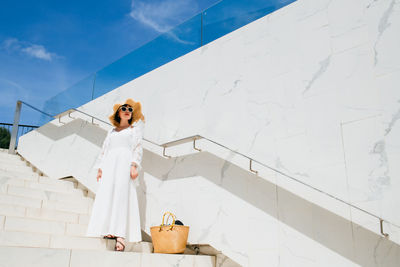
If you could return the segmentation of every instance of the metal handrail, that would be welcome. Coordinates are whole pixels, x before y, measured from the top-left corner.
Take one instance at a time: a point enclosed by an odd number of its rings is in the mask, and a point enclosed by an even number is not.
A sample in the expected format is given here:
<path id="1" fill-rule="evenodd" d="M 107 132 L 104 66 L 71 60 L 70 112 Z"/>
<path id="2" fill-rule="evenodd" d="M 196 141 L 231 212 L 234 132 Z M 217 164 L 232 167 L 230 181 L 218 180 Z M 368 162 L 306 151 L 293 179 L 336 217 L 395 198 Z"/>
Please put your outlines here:
<path id="1" fill-rule="evenodd" d="M 365 213 L 379 220 L 380 224 L 380 232 L 384 237 L 388 237 L 389 235 L 383 231 L 383 222 L 386 222 L 400 228 L 397 224 L 388 221 L 372 213 L 354 205 L 349 203 L 344 200 L 324 191 L 304 182 L 277 169 L 267 165 L 244 154 L 240 152 L 231 149 L 225 146 L 206 137 L 199 135 L 195 135 L 162 144 L 158 144 L 152 141 L 142 138 L 146 141 L 163 148 L 163 156 L 170 158 L 172 157 L 165 154 L 165 150 L 166 148 L 193 141 L 193 146 L 195 150 L 201 151 L 201 149 L 196 148 L 195 143 L 196 140 L 203 139 L 215 144 L 241 156 L 249 160 L 249 170 L 257 175 L 258 171 L 252 169 L 252 162 L 255 162 L 290 179 L 305 186 L 317 191 L 353 208 Z M 93 123 L 93 119 L 99 120 L 111 126 L 111 124 L 100 119 L 94 116 L 73 108 L 69 110 L 60 114 L 70 114 L 71 110 L 79 112 L 91 117 Z"/>
<path id="2" fill-rule="evenodd" d="M 165 150 L 166 148 L 193 141 L 193 146 L 195 150 L 201 151 L 201 149 L 195 147 L 195 140 L 204 139 L 215 144 L 241 156 L 249 160 L 249 170 L 257 175 L 258 175 L 258 171 L 252 169 L 252 162 L 255 162 L 263 166 L 288 178 L 294 181 L 319 192 L 325 195 L 351 207 L 367 214 L 379 220 L 380 224 L 380 232 L 384 237 L 388 237 L 389 235 L 383 231 L 383 222 L 386 222 L 400 228 L 397 224 L 393 223 L 382 218 L 372 213 L 354 205 L 343 200 L 331 194 L 321 190 L 300 180 L 281 171 L 277 169 L 267 165 L 257 160 L 255 160 L 244 154 L 240 152 L 231 149 L 225 146 L 206 137 L 199 135 L 195 135 L 162 144 L 158 144 L 145 138 L 142 139 L 150 143 L 163 148 L 163 156 L 170 158 L 172 157 L 165 154 Z M 60 122 L 61 117 L 68 115 L 70 118 L 75 119 L 69 115 L 73 112 L 78 112 L 90 117 L 93 125 L 95 119 L 111 126 L 112 124 L 80 110 L 73 108 L 67 110 L 61 113 L 54 116 L 48 114 L 22 101 L 17 101 L 17 107 L 19 102 L 23 103 L 40 112 L 54 118 L 58 118 Z"/>
<path id="3" fill-rule="evenodd" d="M 59 119 L 59 122 L 63 123 L 60 120 L 62 119 L 60 118 L 66 115 L 71 118 L 74 119 L 74 118 L 69 115 L 73 112 L 78 112 L 90 117 L 91 117 L 92 121 L 92 124 L 95 124 L 94 121 L 95 118 L 98 121 L 100 121 L 110 126 L 114 126 L 112 124 L 96 117 L 92 115 L 82 111 L 75 108 L 71 108 L 61 113 L 54 116 L 54 117 Z M 155 145 L 160 146 L 160 145 L 150 140 L 143 138 L 146 141 Z"/>
<path id="4" fill-rule="evenodd" d="M 33 125 L 29 125 L 19 124 L 20 127 L 35 128 L 37 128 L 41 126 Z M 0 125 L 10 126 L 14 126 L 13 125 L 12 123 L 6 123 L 0 122 Z"/>
<path id="5" fill-rule="evenodd" d="M 24 104 L 37 111 L 41 113 L 50 117 L 53 117 L 54 119 L 54 116 L 39 109 L 31 105 L 30 104 L 20 100 L 18 102 L 17 100 L 17 104 L 19 102 Z"/>

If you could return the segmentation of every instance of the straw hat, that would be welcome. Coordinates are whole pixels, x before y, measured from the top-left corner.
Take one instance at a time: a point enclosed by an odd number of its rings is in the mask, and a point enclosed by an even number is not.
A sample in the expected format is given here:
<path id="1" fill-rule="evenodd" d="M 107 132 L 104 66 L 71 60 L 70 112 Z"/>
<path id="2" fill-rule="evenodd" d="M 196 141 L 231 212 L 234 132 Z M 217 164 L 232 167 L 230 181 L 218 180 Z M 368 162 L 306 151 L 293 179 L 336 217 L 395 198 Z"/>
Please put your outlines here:
<path id="1" fill-rule="evenodd" d="M 130 125 L 131 125 L 135 122 L 141 119 L 144 121 L 144 115 L 142 114 L 142 110 L 141 103 L 139 102 L 135 102 L 133 99 L 129 98 L 124 102 L 126 103 L 119 104 L 121 103 L 114 104 L 113 109 L 113 114 L 109 116 L 109 119 L 112 124 L 116 127 L 118 127 L 120 123 L 115 120 L 115 116 L 121 106 L 126 105 L 128 105 L 132 107 L 133 108 L 133 112 L 131 121 Z"/>

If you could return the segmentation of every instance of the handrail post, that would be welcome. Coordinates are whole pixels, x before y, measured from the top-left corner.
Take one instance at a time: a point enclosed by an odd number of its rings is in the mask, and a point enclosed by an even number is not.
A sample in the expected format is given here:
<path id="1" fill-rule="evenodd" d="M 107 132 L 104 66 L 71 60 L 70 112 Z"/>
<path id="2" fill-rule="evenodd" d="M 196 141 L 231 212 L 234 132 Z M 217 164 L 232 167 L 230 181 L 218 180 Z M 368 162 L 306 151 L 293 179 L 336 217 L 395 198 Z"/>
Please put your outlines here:
<path id="1" fill-rule="evenodd" d="M 250 159 L 250 161 L 249 170 L 257 175 L 258 173 L 258 171 L 252 169 L 252 159 Z"/>
<path id="2" fill-rule="evenodd" d="M 388 236 L 389 238 L 389 234 L 385 233 L 384 234 L 383 227 L 383 220 L 382 219 L 378 219 L 380 220 L 380 231 L 383 236 L 387 238 Z"/>
<path id="3" fill-rule="evenodd" d="M 197 148 L 196 147 L 196 143 L 195 145 L 196 138 L 194 138 L 193 141 L 193 147 L 195 150 L 202 151 L 201 149 Z"/>
<path id="4" fill-rule="evenodd" d="M 11 135 L 8 153 L 11 154 L 15 154 L 16 138 L 17 140 L 18 129 L 20 116 L 22 103 L 20 102 L 22 101 L 17 101 L 16 106 L 14 117 L 14 121 Z"/>

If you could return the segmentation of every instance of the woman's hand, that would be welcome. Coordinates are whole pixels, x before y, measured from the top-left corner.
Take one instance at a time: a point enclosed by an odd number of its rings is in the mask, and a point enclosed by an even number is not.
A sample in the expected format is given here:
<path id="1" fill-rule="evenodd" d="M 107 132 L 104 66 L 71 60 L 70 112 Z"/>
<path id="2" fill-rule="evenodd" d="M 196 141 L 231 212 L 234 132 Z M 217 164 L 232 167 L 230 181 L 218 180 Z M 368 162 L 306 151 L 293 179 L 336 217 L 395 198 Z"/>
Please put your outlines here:
<path id="1" fill-rule="evenodd" d="M 130 174 L 130 176 L 133 180 L 137 178 L 138 174 L 138 172 L 136 166 L 131 165 Z"/>
<path id="2" fill-rule="evenodd" d="M 98 169 L 97 178 L 97 182 L 98 182 L 102 175 L 102 170 L 100 169 Z"/>

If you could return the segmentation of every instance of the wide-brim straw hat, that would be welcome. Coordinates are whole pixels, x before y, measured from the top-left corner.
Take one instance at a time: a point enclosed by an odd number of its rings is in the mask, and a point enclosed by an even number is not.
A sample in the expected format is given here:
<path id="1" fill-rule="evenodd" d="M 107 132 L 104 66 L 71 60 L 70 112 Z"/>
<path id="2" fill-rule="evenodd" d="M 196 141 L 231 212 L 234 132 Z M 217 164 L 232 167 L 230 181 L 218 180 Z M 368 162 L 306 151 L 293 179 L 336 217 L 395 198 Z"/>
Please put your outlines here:
<path id="1" fill-rule="evenodd" d="M 114 104 L 113 109 L 113 114 L 109 116 L 109 119 L 112 124 L 116 127 L 118 127 L 121 125 L 115 120 L 115 116 L 121 106 L 126 105 L 128 105 L 132 107 L 133 108 L 132 117 L 133 118 L 130 124 L 134 124 L 132 123 L 139 121 L 141 118 L 144 122 L 144 116 L 142 113 L 142 107 L 140 102 L 135 102 L 133 99 L 129 98 L 124 102 L 126 103 L 118 103 Z"/>

